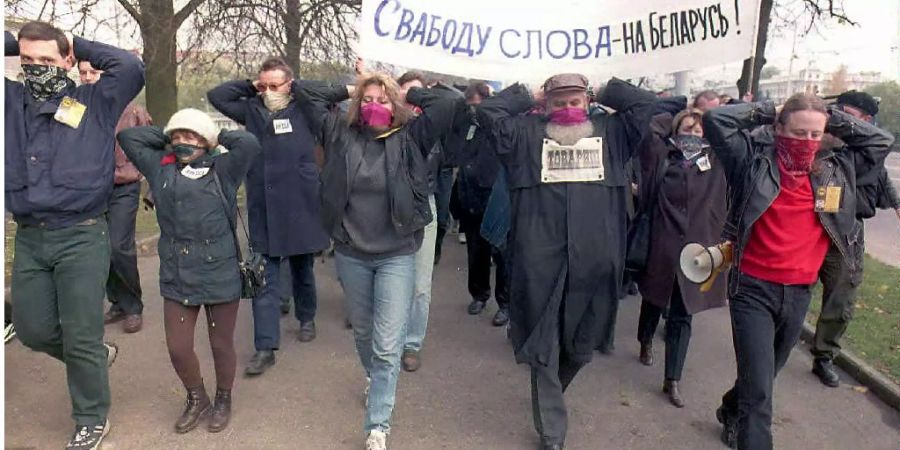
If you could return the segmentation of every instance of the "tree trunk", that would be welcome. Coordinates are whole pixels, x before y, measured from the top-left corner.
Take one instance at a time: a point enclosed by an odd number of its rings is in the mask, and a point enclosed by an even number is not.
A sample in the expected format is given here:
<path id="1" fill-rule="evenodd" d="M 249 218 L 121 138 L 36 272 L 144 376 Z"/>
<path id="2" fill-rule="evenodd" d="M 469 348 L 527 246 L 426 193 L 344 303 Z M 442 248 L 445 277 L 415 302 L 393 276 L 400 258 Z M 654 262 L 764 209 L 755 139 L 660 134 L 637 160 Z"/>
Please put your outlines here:
<path id="1" fill-rule="evenodd" d="M 163 126 L 177 110 L 178 101 L 175 30 L 163 31 L 150 29 L 142 33 L 144 45 L 144 53 L 143 57 L 145 66 L 147 108 L 155 123 Z"/>
<path id="2" fill-rule="evenodd" d="M 760 7 L 757 38 L 755 53 L 755 58 L 749 58 L 744 61 L 741 78 L 738 80 L 737 85 L 740 97 L 743 97 L 749 90 L 754 96 L 754 98 L 759 98 L 759 81 L 762 68 L 766 63 L 765 54 L 767 40 L 767 36 L 774 0 L 762 0 Z"/>
<path id="3" fill-rule="evenodd" d="M 300 53 L 301 49 L 300 32 L 301 25 L 300 8 L 300 0 L 286 0 L 283 20 L 286 34 L 285 38 L 284 57 L 287 64 L 294 71 L 295 75 L 299 77 L 300 69 Z"/>

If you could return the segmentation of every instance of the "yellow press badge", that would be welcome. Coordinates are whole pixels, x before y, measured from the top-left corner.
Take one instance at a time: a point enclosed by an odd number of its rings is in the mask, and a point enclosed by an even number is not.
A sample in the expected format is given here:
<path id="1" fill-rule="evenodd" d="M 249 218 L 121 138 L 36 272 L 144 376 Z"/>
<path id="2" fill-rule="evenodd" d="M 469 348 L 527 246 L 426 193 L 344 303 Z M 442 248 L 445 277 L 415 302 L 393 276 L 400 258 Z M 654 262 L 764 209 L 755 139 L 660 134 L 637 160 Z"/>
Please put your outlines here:
<path id="1" fill-rule="evenodd" d="M 603 161 L 603 143 L 601 137 L 582 138 L 572 146 L 564 146 L 551 139 L 543 139 L 541 178 L 543 183 L 575 182 L 595 182 L 605 180 Z"/>
<path id="2" fill-rule="evenodd" d="M 842 187 L 838 186 L 824 186 L 817 189 L 815 201 L 815 212 L 835 213 L 839 212 L 842 193 Z"/>
<path id="3" fill-rule="evenodd" d="M 64 96 L 54 116 L 55 120 L 76 129 L 78 128 L 86 110 L 86 106 L 71 97 Z"/>

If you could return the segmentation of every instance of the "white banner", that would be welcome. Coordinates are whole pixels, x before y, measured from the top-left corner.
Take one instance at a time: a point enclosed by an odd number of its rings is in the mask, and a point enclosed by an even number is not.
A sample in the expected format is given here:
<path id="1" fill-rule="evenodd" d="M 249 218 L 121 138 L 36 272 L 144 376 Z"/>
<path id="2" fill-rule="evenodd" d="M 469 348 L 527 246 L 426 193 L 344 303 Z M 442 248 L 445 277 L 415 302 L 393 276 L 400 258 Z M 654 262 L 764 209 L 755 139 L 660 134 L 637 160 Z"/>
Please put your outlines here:
<path id="1" fill-rule="evenodd" d="M 552 74 L 567 72 L 581 73 L 593 79 L 615 75 L 623 78 L 693 69 L 742 60 L 752 55 L 760 0 L 463 0 L 445 1 L 423 0 L 364 0 L 360 28 L 362 58 L 465 77 L 493 80 L 541 81 Z"/>

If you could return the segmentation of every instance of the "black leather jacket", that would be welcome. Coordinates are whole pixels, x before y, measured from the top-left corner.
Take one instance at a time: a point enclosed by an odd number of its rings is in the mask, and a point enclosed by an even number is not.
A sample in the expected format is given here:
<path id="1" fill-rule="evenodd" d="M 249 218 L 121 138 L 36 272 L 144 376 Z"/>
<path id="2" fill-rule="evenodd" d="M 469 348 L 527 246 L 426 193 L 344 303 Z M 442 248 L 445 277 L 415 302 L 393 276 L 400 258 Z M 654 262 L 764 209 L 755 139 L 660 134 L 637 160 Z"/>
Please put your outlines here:
<path id="1" fill-rule="evenodd" d="M 738 290 L 737 278 L 744 249 L 750 237 L 753 225 L 771 205 L 780 192 L 780 173 L 777 166 L 773 135 L 769 133 L 751 131 L 761 126 L 774 123 L 776 113 L 773 103 L 747 103 L 713 109 L 704 115 L 703 124 L 706 136 L 725 168 L 730 191 L 729 196 L 731 205 L 723 236 L 735 243 L 734 262 L 729 285 L 729 295 L 733 296 Z M 842 196 L 838 213 L 818 213 L 819 219 L 832 242 L 843 256 L 854 277 L 861 277 L 860 254 L 863 250 L 860 225 L 856 218 L 857 185 L 875 184 L 883 166 L 883 162 L 893 142 L 893 136 L 873 125 L 836 110 L 831 110 L 825 131 L 845 142 L 846 146 L 836 149 L 821 149 L 816 156 L 816 169 L 810 175 L 813 192 L 824 186 L 838 186 L 842 188 Z"/>
<path id="2" fill-rule="evenodd" d="M 325 228 L 334 238 L 341 238 L 343 217 L 349 198 L 350 166 L 361 161 L 363 149 L 368 140 L 383 139 L 386 153 L 387 185 L 392 222 L 400 235 L 409 235 L 422 229 L 433 220 L 429 199 L 430 194 L 426 158 L 442 137 L 449 133 L 456 113 L 464 110 L 463 98 L 453 91 L 442 88 L 412 88 L 407 95 L 408 102 L 422 108 L 423 112 L 403 126 L 378 138 L 357 124 L 348 124 L 342 112 L 332 110 L 333 105 L 349 97 L 346 87 L 306 81 L 301 83 L 297 93 L 300 106 L 308 118 L 313 133 L 325 148 L 325 163 L 321 173 L 322 222 Z"/>

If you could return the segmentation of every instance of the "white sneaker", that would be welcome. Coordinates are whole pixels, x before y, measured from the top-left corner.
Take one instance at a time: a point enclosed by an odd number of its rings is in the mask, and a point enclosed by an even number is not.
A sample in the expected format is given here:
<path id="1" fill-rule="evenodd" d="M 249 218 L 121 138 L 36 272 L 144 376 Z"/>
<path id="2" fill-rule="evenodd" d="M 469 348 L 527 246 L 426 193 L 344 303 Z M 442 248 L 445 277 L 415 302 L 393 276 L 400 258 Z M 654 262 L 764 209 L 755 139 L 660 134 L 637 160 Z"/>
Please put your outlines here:
<path id="1" fill-rule="evenodd" d="M 369 432 L 366 442 L 366 450 L 387 450 L 386 443 L 386 438 L 387 434 L 383 431 L 379 429 L 374 429 Z"/>
<path id="2" fill-rule="evenodd" d="M 460 232 L 458 235 L 458 239 L 460 244 L 465 244 L 467 243 L 467 239 L 465 233 Z"/>
<path id="3" fill-rule="evenodd" d="M 104 342 L 103 344 L 107 351 L 107 359 L 108 367 L 112 366 L 116 359 L 118 354 L 118 348 L 116 344 L 111 342 Z"/>

